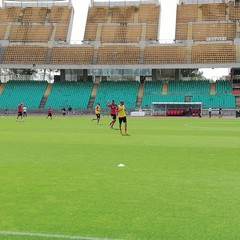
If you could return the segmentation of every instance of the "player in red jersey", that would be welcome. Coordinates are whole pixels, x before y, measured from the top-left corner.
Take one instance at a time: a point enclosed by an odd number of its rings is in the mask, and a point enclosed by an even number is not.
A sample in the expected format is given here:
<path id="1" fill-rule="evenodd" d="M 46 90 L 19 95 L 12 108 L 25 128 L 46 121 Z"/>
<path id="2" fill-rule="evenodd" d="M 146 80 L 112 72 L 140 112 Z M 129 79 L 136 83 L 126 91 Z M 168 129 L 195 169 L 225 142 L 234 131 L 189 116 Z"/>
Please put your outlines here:
<path id="1" fill-rule="evenodd" d="M 49 116 L 50 117 L 52 121 L 52 111 L 51 107 L 48 107 L 47 111 L 47 115 L 46 120 Z"/>
<path id="2" fill-rule="evenodd" d="M 114 123 L 115 125 L 116 119 L 116 118 L 118 106 L 115 102 L 115 99 L 114 101 L 113 99 L 111 104 L 109 104 L 109 100 L 108 99 L 106 106 L 110 108 L 110 114 L 112 118 L 112 121 L 110 123 L 110 127 L 113 128 Z"/>
<path id="3" fill-rule="evenodd" d="M 21 120 L 24 121 L 23 116 L 23 103 L 20 103 L 17 108 L 17 116 L 16 121 L 18 121 L 18 118 L 21 117 Z"/>

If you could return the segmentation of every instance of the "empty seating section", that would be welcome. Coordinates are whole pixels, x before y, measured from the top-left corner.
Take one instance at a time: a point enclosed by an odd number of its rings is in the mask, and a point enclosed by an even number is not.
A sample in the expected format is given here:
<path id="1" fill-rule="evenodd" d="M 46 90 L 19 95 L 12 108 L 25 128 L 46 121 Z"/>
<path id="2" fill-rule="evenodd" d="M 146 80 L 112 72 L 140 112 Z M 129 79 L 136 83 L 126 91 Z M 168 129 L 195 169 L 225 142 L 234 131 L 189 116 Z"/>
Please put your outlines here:
<path id="1" fill-rule="evenodd" d="M 45 7 L 10 7 L 0 8 L 0 40 L 4 39 L 5 33 L 8 29 L 3 27 L 4 25 L 3 23 L 11 25 L 10 28 L 9 38 L 5 40 L 17 42 L 48 42 L 51 38 L 51 36 L 54 32 L 54 23 L 56 26 L 56 32 L 54 38 L 55 41 L 66 41 L 68 34 L 68 28 L 71 16 L 72 8 L 67 6 L 53 6 L 49 8 Z"/>
<path id="2" fill-rule="evenodd" d="M 4 56 L 3 59 L 3 63 L 20 64 L 18 63 L 25 64 L 41 64 L 45 63 L 48 49 L 48 47 L 40 46 L 28 45 L 24 45 L 18 46 L 20 45 L 17 45 L 13 46 L 9 46 L 5 48 Z"/>
<path id="3" fill-rule="evenodd" d="M 147 24 L 146 27 L 146 35 L 145 39 L 142 39 L 148 41 L 153 40 L 157 40 L 158 38 L 158 25 L 156 24 Z"/>
<path id="4" fill-rule="evenodd" d="M 71 8 L 64 6 L 54 6 L 50 8 L 52 9 L 51 10 L 49 16 L 49 22 L 56 23 L 63 23 L 67 24 L 69 23 L 71 14 L 72 8 Z"/>
<path id="5" fill-rule="evenodd" d="M 175 81 L 169 81 L 168 84 L 168 94 L 172 94 L 185 95 L 185 96 L 193 94 L 210 94 L 210 82 L 207 80 L 196 81 L 192 80 L 186 81 L 179 81 L 173 80 Z"/>
<path id="6" fill-rule="evenodd" d="M 184 40 L 205 41 L 208 37 L 226 38 L 226 40 L 232 40 L 237 37 L 238 24 L 236 20 L 240 19 L 240 12 L 239 8 L 234 6 L 233 2 L 229 1 L 228 3 L 219 3 L 197 4 L 182 4 L 178 5 L 177 10 L 176 33 L 176 40 Z"/>
<path id="7" fill-rule="evenodd" d="M 217 108 L 220 106 L 224 108 L 235 108 L 235 99 L 231 92 L 231 81 L 216 81 L 216 95 L 210 95 L 210 83 L 208 80 L 196 81 L 192 80 L 188 81 L 177 81 L 173 80 L 168 82 L 168 90 L 167 95 L 162 95 L 162 81 L 149 82 L 145 82 L 144 86 L 144 90 L 142 100 L 142 108 L 151 107 L 151 102 L 185 102 L 185 97 L 190 97 L 190 102 L 202 102 L 204 108 L 210 108 L 208 107 Z M 176 114 L 170 114 L 173 115 L 178 115 Z"/>
<path id="8" fill-rule="evenodd" d="M 68 24 L 70 19 L 72 8 L 67 6 L 53 6 L 49 8 L 45 7 L 17 7 L 13 6 L 15 7 L 8 7 L 0 8 L 0 22 L 10 22 L 15 23 L 13 22 L 32 23 L 45 23 L 49 22 L 54 23 L 61 23 Z"/>
<path id="9" fill-rule="evenodd" d="M 15 109 L 17 109 L 17 105 L 21 102 L 25 105 L 30 109 L 36 109 L 38 108 L 45 90 L 47 85 L 47 82 L 39 81 L 10 81 L 5 84 L 2 94 L 0 96 L 0 108 L 6 108 L 4 107 Z"/>
<path id="10" fill-rule="evenodd" d="M 135 81 L 116 81 L 118 82 L 112 81 L 104 81 L 99 84 L 97 93 L 95 98 L 94 105 L 95 106 L 99 101 L 101 104 L 101 108 L 107 108 L 106 105 L 107 101 L 110 100 L 114 99 L 117 104 L 119 104 L 121 100 L 124 100 L 126 109 L 135 109 L 139 85 L 139 83 Z"/>
<path id="11" fill-rule="evenodd" d="M 173 95 L 182 96 L 182 101 L 184 101 L 186 96 L 190 96 L 191 102 L 202 102 L 203 106 L 203 108 L 207 108 L 211 107 L 213 108 L 217 108 L 220 106 L 224 108 L 234 108 L 235 106 L 235 102 L 234 97 L 231 93 L 230 84 L 231 86 L 230 81 L 216 81 L 216 94 L 212 95 L 210 95 L 210 83 L 208 80 L 196 81 L 193 80 L 189 81 L 169 81 L 168 86 L 168 95 Z"/>
<path id="12" fill-rule="evenodd" d="M 151 103 L 154 102 L 158 102 L 162 101 L 160 100 L 163 95 L 162 94 L 162 81 L 146 81 L 145 80 L 143 93 L 142 98 L 142 108 L 149 107 L 151 107 Z"/>
<path id="13" fill-rule="evenodd" d="M 91 64 L 92 62 L 93 57 L 94 49 L 93 47 L 77 46 L 70 46 L 68 47 L 63 47 L 65 48 L 59 47 L 53 47 L 52 52 L 51 60 L 51 64 L 60 64 L 58 63 L 65 64 Z"/>
<path id="14" fill-rule="evenodd" d="M 186 60 L 187 54 L 187 47 L 185 46 L 163 45 L 159 46 L 146 46 L 144 50 L 144 63 L 147 64 L 166 64 L 170 63 L 175 64 L 173 63 L 180 64 L 187 63 L 187 58 Z"/>
<path id="15" fill-rule="evenodd" d="M 87 24 L 90 23 L 104 23 L 108 22 L 108 15 L 110 14 L 111 8 L 105 7 L 90 7 L 88 11 Z"/>
<path id="16" fill-rule="evenodd" d="M 93 83 L 91 82 L 68 82 L 64 81 L 66 82 L 54 82 L 52 88 L 44 108 L 48 108 L 50 106 L 55 109 L 61 109 L 62 107 L 66 107 L 70 104 L 73 109 L 79 108 L 82 109 L 86 109 L 89 101 L 93 85 Z"/>
<path id="17" fill-rule="evenodd" d="M 112 15 L 111 20 L 112 18 L 112 23 L 130 23 L 134 22 L 134 15 L 137 9 L 133 6 L 124 6 L 120 7 L 113 7 L 111 10 Z"/>
<path id="18" fill-rule="evenodd" d="M 66 41 L 67 39 L 68 29 L 68 25 L 57 25 L 56 29 L 56 33 L 54 39 L 56 41 Z"/>
<path id="19" fill-rule="evenodd" d="M 219 108 L 220 106 L 223 108 L 235 108 L 235 97 L 232 95 L 228 94 L 222 95 L 219 94 L 215 95 L 194 95 L 191 97 L 191 101 L 194 102 L 202 102 L 202 107 L 206 109 L 210 107 L 213 108 Z"/>
<path id="20" fill-rule="evenodd" d="M 85 30 L 84 37 L 84 41 L 94 41 L 96 40 L 96 36 L 98 25 L 94 23 L 87 23 Z"/>
<path id="21" fill-rule="evenodd" d="M 202 20 L 205 21 L 219 21 L 226 20 L 226 7 L 227 7 L 225 3 L 215 3 L 213 4 L 204 4 L 201 6 L 202 10 Z"/>
<path id="22" fill-rule="evenodd" d="M 127 45 L 105 45 L 107 46 L 103 46 L 99 47 L 98 54 L 98 58 L 97 63 L 100 64 L 106 64 L 110 65 L 115 64 L 137 64 L 139 63 L 140 55 L 140 47 L 133 46 Z"/>
<path id="23" fill-rule="evenodd" d="M 225 37 L 227 41 L 228 40 L 232 40 L 235 38 L 236 34 L 236 23 L 230 22 L 214 22 L 212 23 L 196 23 L 192 25 L 192 39 L 194 39 L 196 41 L 206 41 L 207 38 L 212 37 Z"/>
<path id="24" fill-rule="evenodd" d="M 179 23 L 183 23 L 196 22 L 198 18 L 198 9 L 199 5 L 197 4 L 181 4 L 177 6 L 177 18 L 176 22 Z"/>
<path id="25" fill-rule="evenodd" d="M 146 39 L 144 40 L 157 40 L 158 38 L 158 27 L 159 21 L 160 7 L 155 5 L 156 4 L 140 4 L 139 9 L 138 22 L 141 23 L 146 23 Z"/>
<path id="26" fill-rule="evenodd" d="M 19 18 L 19 16 L 22 10 L 22 8 L 18 7 L 7 7 L 3 8 L 0 8 L 0 23 L 5 22 L 5 23 L 10 22 L 17 22 Z"/>
<path id="27" fill-rule="evenodd" d="M 47 11 L 48 13 L 48 8 L 32 7 L 27 7 L 23 9 L 23 19 L 22 17 L 23 22 L 34 23 L 42 23 L 46 21 Z"/>
<path id="28" fill-rule="evenodd" d="M 141 37 L 142 29 L 142 25 L 138 24 L 139 25 L 133 24 L 135 25 L 117 24 L 113 24 L 109 25 L 103 25 L 102 27 L 100 41 L 106 43 L 106 42 L 111 43 L 118 43 L 139 42 L 139 41 Z"/>
<path id="29" fill-rule="evenodd" d="M 228 3 L 229 7 L 229 20 L 235 20 L 233 21 L 238 20 L 240 20 L 240 9 L 239 5 L 237 6 L 235 1 L 235 3 L 232 1 L 231 1 Z"/>
<path id="30" fill-rule="evenodd" d="M 177 6 L 177 23 L 187 23 L 201 21 L 226 21 L 227 9 L 229 6 L 225 3 L 210 3 L 206 4 L 181 4 Z"/>
<path id="31" fill-rule="evenodd" d="M 9 36 L 9 40 L 13 42 L 46 42 L 50 40 L 51 35 L 53 28 L 53 26 L 49 25 L 12 25 Z"/>
<path id="32" fill-rule="evenodd" d="M 233 94 L 231 94 L 231 81 L 220 80 L 216 81 L 216 94 L 210 95 L 210 82 L 206 80 L 196 81 L 192 80 L 188 81 L 177 81 L 173 80 L 168 82 L 168 90 L 167 94 L 162 94 L 163 81 L 145 81 L 144 86 L 141 108 L 150 108 L 152 102 L 185 102 L 185 97 L 190 97 L 190 102 L 202 102 L 204 108 L 206 109 L 210 107 L 215 108 L 219 108 L 220 105 L 223 108 L 235 108 L 235 98 Z M 6 108 L 15 109 L 19 102 L 23 102 L 29 109 L 38 109 L 48 83 L 47 82 L 39 81 L 10 81 L 6 83 L 0 96 L 0 108 Z M 93 86 L 93 82 L 64 82 L 54 81 L 52 88 L 45 105 L 45 109 L 50 106 L 55 109 L 61 110 L 60 109 L 69 105 L 76 109 L 85 109 L 87 108 Z M 102 81 L 99 85 L 94 102 L 94 106 L 100 101 L 102 109 L 107 109 L 106 102 L 113 99 L 118 103 L 122 100 L 124 100 L 127 109 L 135 109 L 138 92 L 139 84 L 137 81 Z"/>
<path id="33" fill-rule="evenodd" d="M 228 80 L 220 80 L 216 81 L 216 94 L 226 94 L 230 95 L 232 92 L 232 81 Z"/>
<path id="34" fill-rule="evenodd" d="M 184 23 L 176 23 L 176 32 L 175 34 L 176 40 L 187 40 L 188 38 L 188 24 Z"/>
<path id="35" fill-rule="evenodd" d="M 146 23 L 159 25 L 158 24 L 159 21 L 160 7 L 155 5 L 156 4 L 140 4 L 139 7 L 139 12 L 138 19 L 139 23 Z"/>
<path id="36" fill-rule="evenodd" d="M 154 4 L 140 4 L 139 7 L 134 6 L 130 6 L 104 7 L 93 7 L 89 8 L 87 22 L 84 37 L 84 41 L 93 41 L 97 40 L 97 33 L 99 28 L 101 28 L 100 35 L 100 41 L 106 43 L 117 43 L 138 42 L 141 40 L 157 40 L 158 36 L 159 9 L 159 7 Z M 143 24 L 145 29 L 147 30 L 143 31 Z"/>
<path id="37" fill-rule="evenodd" d="M 192 50 L 192 63 L 214 63 L 218 62 L 219 63 L 231 63 L 236 61 L 236 55 L 235 46 L 231 44 L 221 44 L 223 43 L 218 44 L 214 43 L 215 44 L 199 44 L 193 45 Z"/>
<path id="38" fill-rule="evenodd" d="M 0 27 L 0 39 L 4 39 L 5 34 L 7 26 L 6 24 L 1 24 Z"/>

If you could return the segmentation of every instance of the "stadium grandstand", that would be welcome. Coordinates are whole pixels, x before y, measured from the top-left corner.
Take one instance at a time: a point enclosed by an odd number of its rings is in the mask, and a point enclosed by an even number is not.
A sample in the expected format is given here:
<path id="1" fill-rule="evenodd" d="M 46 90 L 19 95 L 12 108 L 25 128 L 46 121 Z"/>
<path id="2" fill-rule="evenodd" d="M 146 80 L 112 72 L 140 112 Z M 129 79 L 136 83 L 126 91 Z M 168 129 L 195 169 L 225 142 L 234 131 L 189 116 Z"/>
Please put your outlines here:
<path id="1" fill-rule="evenodd" d="M 74 9 L 71 0 L 39 1 L 29 1 L 2 0 L 2 6 L 0 10 L 0 108 L 16 108 L 17 102 L 22 101 L 34 111 L 39 112 L 44 111 L 50 104 L 55 110 L 70 105 L 77 111 L 90 112 L 98 101 L 104 102 L 103 109 L 107 100 L 113 98 L 117 101 L 125 99 L 127 108 L 131 110 L 149 108 L 152 102 L 202 102 L 203 109 L 221 107 L 231 115 L 240 105 L 240 74 L 238 69 L 240 60 L 240 8 L 239 1 L 205 0 L 183 0 L 177 5 L 176 34 L 173 43 L 163 44 L 159 42 L 160 19 L 162 11 L 160 2 L 156 0 L 128 1 L 121 2 L 115 1 L 104 2 L 92 1 L 89 7 L 83 40 L 81 44 L 71 44 L 71 37 L 74 13 Z M 183 76 L 182 70 L 200 68 L 231 68 L 232 75 L 227 79 L 211 83 L 208 79 L 194 80 L 187 76 Z"/>

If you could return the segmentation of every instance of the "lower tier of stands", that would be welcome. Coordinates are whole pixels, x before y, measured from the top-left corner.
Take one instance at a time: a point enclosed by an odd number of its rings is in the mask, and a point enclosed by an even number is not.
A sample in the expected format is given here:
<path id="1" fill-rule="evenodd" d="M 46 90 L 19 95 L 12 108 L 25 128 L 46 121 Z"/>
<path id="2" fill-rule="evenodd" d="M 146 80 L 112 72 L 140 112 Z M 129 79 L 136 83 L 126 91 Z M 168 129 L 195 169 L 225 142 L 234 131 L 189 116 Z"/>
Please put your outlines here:
<path id="1" fill-rule="evenodd" d="M 2 92 L 0 95 L 0 108 L 4 108 L 6 107 L 10 109 L 15 109 L 20 102 L 23 102 L 28 108 L 37 109 L 39 106 L 40 102 L 42 98 L 47 85 L 47 82 L 39 81 L 11 81 L 7 82 L 2 90 Z"/>
<path id="2" fill-rule="evenodd" d="M 87 107 L 90 97 L 93 85 L 93 83 L 91 82 L 68 82 L 64 81 L 66 82 L 55 82 L 52 87 L 51 91 L 47 99 L 47 101 L 45 105 L 45 108 L 51 106 L 52 108 L 59 109 L 70 105 L 73 108 L 78 108 L 82 109 L 87 108 Z"/>
<path id="3" fill-rule="evenodd" d="M 82 82 L 56 81 L 52 84 L 42 81 L 10 81 L 0 85 L 0 108 L 16 109 L 17 105 L 22 102 L 30 109 L 39 109 L 40 107 L 45 109 L 50 106 L 54 109 L 59 109 L 70 106 L 74 109 L 88 109 L 92 111 L 99 101 L 102 109 L 107 109 L 106 104 L 108 100 L 114 99 L 117 104 L 120 100 L 124 100 L 126 108 L 130 110 L 138 108 L 150 108 L 152 102 L 202 102 L 202 107 L 206 109 L 210 107 L 215 108 L 221 107 L 231 109 L 238 107 L 238 103 L 240 98 L 240 94 L 232 94 L 232 85 L 231 81 L 217 81 L 212 89 L 212 84 L 208 81 L 169 81 L 168 83 L 161 81 L 147 81 L 142 85 L 136 81 L 103 81 L 94 86 L 93 82 Z M 138 91 L 142 88 L 144 92 Z"/>
<path id="4" fill-rule="evenodd" d="M 110 101 L 114 99 L 116 103 L 118 103 L 122 100 L 124 100 L 126 108 L 131 109 L 135 109 L 136 105 L 137 94 L 138 94 L 139 83 L 135 81 L 131 81 L 131 82 L 127 81 L 123 81 L 115 82 L 112 81 L 108 82 L 102 82 L 99 84 L 97 93 L 95 99 L 94 104 L 95 106 L 98 102 L 102 103 L 101 109 L 102 108 L 107 108 L 106 104 L 109 99 Z"/>

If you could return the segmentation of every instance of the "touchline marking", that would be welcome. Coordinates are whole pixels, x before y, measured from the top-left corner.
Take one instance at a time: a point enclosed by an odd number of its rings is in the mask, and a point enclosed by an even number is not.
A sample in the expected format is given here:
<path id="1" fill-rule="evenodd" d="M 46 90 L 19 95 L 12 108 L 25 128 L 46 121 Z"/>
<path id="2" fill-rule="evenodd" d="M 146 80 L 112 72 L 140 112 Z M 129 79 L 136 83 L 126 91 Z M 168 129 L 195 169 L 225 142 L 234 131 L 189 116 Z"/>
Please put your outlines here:
<path id="1" fill-rule="evenodd" d="M 81 236 L 71 236 L 65 235 L 53 234 L 35 233 L 27 232 L 23 232 L 5 231 L 0 231 L 0 235 L 7 235 L 24 236 L 31 236 L 35 237 L 50 238 L 67 239 L 84 240 L 125 240 L 123 239 L 118 239 L 100 238 L 87 237 Z"/>

